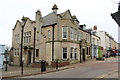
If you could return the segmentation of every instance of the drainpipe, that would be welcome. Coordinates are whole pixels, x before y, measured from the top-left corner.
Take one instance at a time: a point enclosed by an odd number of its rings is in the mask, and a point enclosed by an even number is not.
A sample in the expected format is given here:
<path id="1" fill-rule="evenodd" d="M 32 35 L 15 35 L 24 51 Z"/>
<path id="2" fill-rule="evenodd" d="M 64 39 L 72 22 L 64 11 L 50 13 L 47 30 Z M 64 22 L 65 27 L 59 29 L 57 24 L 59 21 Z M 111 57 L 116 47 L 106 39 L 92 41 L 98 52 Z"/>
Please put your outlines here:
<path id="1" fill-rule="evenodd" d="M 81 51 L 82 46 L 81 45 L 82 45 L 82 41 L 81 40 L 79 45 L 80 45 L 80 63 L 82 63 L 81 56 L 82 52 Z"/>
<path id="2" fill-rule="evenodd" d="M 33 63 L 35 63 L 35 42 L 36 38 L 35 40 L 36 34 L 36 28 L 34 26 L 34 44 L 33 55 Z"/>
<path id="3" fill-rule="evenodd" d="M 92 39 L 92 34 L 90 32 L 90 50 L 91 60 L 92 58 L 92 42 L 91 37 Z"/>
<path id="4" fill-rule="evenodd" d="M 23 56 L 22 52 L 23 42 L 23 33 L 24 27 L 22 25 L 21 34 L 21 50 L 20 63 L 21 68 L 22 66 L 21 70 L 22 69 L 21 73 L 23 76 L 23 62 L 22 58 Z"/>
<path id="5" fill-rule="evenodd" d="M 53 34 L 52 41 L 52 61 L 54 61 L 54 28 L 56 24 L 56 23 L 52 25 L 52 36 Z"/>

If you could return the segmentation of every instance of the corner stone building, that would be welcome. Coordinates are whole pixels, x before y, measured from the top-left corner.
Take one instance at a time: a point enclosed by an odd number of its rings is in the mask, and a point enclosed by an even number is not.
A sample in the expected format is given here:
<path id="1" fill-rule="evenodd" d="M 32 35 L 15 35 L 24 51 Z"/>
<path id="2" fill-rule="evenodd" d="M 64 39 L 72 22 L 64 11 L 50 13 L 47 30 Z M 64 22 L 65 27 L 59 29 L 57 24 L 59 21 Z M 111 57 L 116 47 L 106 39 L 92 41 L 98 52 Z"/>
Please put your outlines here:
<path id="1" fill-rule="evenodd" d="M 13 30 L 12 46 L 13 52 L 13 62 L 11 62 L 15 65 L 19 65 L 20 64 L 21 48 L 21 30 L 23 26 L 23 47 L 22 52 L 24 60 L 24 65 L 31 65 L 29 64 L 33 63 L 34 45 L 34 34 L 35 36 L 35 62 L 39 62 L 42 60 L 44 60 L 48 62 L 50 66 L 51 62 L 51 61 L 55 61 L 56 59 L 61 60 L 66 60 L 71 62 L 72 63 L 81 61 L 89 60 L 91 56 L 91 45 L 90 41 L 91 35 L 83 28 L 86 26 L 79 26 L 79 22 L 76 17 L 71 15 L 70 10 L 66 10 L 65 12 L 58 14 L 57 13 L 58 8 L 57 7 L 55 4 L 52 9 L 54 11 L 43 17 L 42 18 L 41 12 L 38 10 L 36 13 L 36 17 L 35 21 L 31 20 L 27 17 L 23 17 L 21 23 L 18 19 L 15 26 Z M 36 27 L 36 31 L 35 29 Z"/>

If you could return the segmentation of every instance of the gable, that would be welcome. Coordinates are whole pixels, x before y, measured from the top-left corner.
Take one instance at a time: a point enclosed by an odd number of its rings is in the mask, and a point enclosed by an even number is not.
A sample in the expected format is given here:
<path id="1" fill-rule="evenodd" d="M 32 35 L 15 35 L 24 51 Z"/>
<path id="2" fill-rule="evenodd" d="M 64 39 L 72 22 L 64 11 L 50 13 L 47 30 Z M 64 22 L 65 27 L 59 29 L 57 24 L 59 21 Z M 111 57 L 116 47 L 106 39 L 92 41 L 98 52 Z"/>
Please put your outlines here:
<path id="1" fill-rule="evenodd" d="M 13 29 L 14 30 L 17 28 L 15 27 L 21 26 L 21 23 L 18 19 Z"/>
<path id="2" fill-rule="evenodd" d="M 31 31 L 33 28 L 32 23 L 30 19 L 27 19 L 24 25 L 24 31 L 26 32 L 27 31 Z"/>
<path id="3" fill-rule="evenodd" d="M 62 15 L 62 18 L 65 19 L 72 19 L 72 16 L 70 10 L 65 11 Z"/>

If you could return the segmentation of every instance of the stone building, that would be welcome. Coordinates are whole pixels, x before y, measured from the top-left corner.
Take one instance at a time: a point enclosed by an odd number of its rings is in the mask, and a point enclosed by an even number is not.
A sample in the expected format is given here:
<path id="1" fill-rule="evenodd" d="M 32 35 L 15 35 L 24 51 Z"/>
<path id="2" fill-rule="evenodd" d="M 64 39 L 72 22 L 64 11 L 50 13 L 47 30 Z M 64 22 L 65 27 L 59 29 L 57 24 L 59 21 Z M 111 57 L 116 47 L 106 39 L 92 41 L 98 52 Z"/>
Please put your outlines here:
<path id="1" fill-rule="evenodd" d="M 22 21 L 17 20 L 16 24 L 13 30 L 13 34 L 12 45 L 13 51 L 12 53 L 14 54 L 13 59 L 13 64 L 15 65 L 19 65 L 20 63 L 21 57 L 20 59 L 21 53 L 21 40 L 22 36 L 21 29 L 23 30 L 23 47 L 22 52 L 24 60 L 24 64 L 27 65 L 28 65 L 34 62 L 38 62 L 42 60 L 44 60 L 48 62 L 48 64 L 51 64 L 51 61 L 55 61 L 56 59 L 61 60 L 66 60 L 71 62 L 72 63 L 82 61 L 89 60 L 92 55 L 91 52 L 91 34 L 85 30 L 85 25 L 79 25 L 79 22 L 76 16 L 72 16 L 70 10 L 66 10 L 65 12 L 58 14 L 57 11 L 58 9 L 56 5 L 54 5 L 52 9 L 54 11 L 43 17 L 42 16 L 40 11 L 38 10 L 36 13 L 35 21 L 32 20 L 27 17 L 23 17 L 22 20 Z"/>

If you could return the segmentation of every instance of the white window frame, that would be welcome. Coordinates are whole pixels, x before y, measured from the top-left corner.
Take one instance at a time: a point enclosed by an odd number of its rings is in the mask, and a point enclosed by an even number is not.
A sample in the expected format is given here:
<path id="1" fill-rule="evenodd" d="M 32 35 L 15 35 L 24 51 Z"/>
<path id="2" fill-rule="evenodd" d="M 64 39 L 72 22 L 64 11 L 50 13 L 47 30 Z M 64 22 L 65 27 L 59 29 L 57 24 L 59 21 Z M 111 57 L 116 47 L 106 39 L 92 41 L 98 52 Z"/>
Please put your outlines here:
<path id="1" fill-rule="evenodd" d="M 72 59 L 73 59 L 74 52 L 74 48 L 72 46 L 70 49 L 70 59 Z M 72 58 L 71 57 L 71 52 L 72 54 Z"/>
<path id="2" fill-rule="evenodd" d="M 19 47 L 17 50 L 17 56 L 21 55 L 20 54 L 19 51 Z"/>
<path id="3" fill-rule="evenodd" d="M 62 39 L 67 39 L 68 37 L 68 27 L 67 26 L 63 26 L 62 29 Z M 66 27 L 66 38 L 63 37 L 63 28 Z"/>
<path id="4" fill-rule="evenodd" d="M 74 40 L 77 40 L 77 29 L 74 29 L 74 37 L 73 35 Z"/>
<path id="5" fill-rule="evenodd" d="M 78 40 L 81 40 L 81 32 L 78 32 Z"/>
<path id="6" fill-rule="evenodd" d="M 16 57 L 16 54 L 17 50 L 15 48 L 14 50 L 14 57 Z"/>
<path id="7" fill-rule="evenodd" d="M 19 34 L 15 34 L 15 38 L 17 43 L 20 43 L 20 35 Z"/>
<path id="8" fill-rule="evenodd" d="M 77 48 L 74 48 L 74 59 L 76 59 L 77 59 Z M 75 57 L 75 52 L 76 54 L 76 58 Z"/>
<path id="9" fill-rule="evenodd" d="M 70 27 L 70 39 L 73 40 L 73 29 L 74 28 Z"/>
<path id="10" fill-rule="evenodd" d="M 31 41 L 31 31 L 27 31 L 29 32 L 25 32 L 24 35 L 24 43 L 30 43 Z"/>
<path id="11" fill-rule="evenodd" d="M 68 58 L 68 48 L 67 47 L 63 47 L 62 50 L 62 58 L 63 60 L 67 60 Z M 63 48 L 67 48 L 67 58 L 63 58 Z"/>

